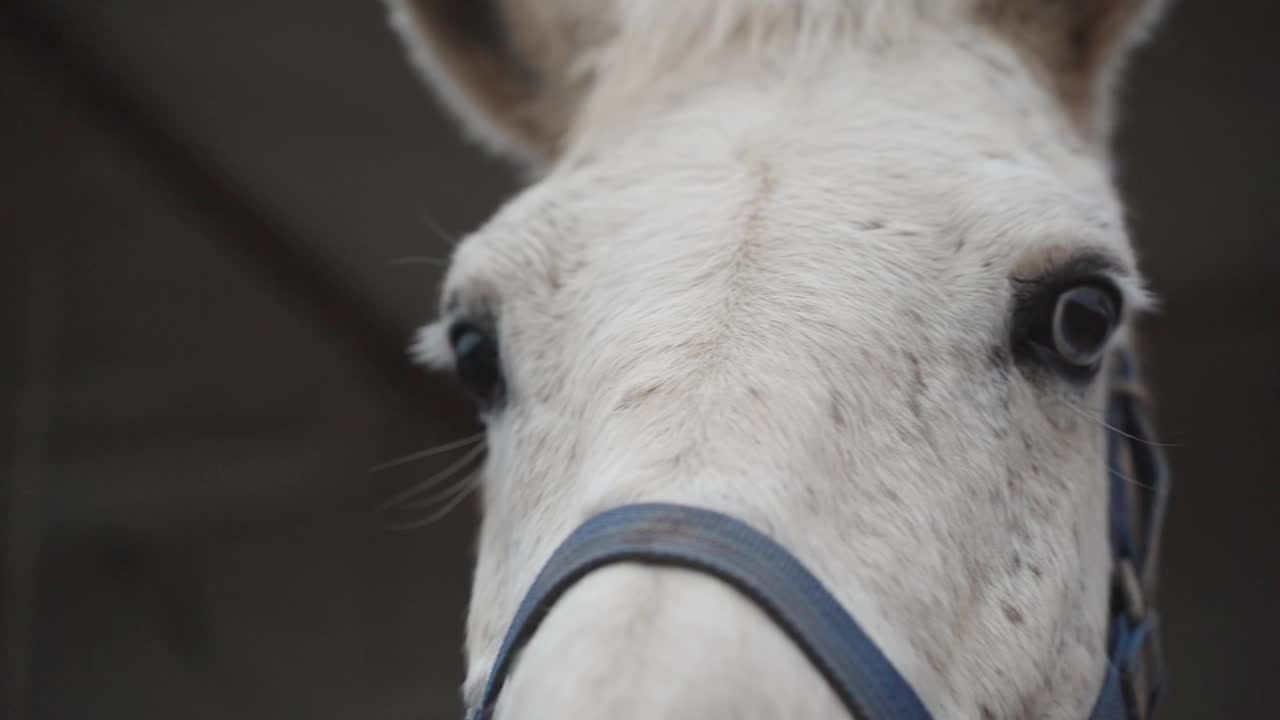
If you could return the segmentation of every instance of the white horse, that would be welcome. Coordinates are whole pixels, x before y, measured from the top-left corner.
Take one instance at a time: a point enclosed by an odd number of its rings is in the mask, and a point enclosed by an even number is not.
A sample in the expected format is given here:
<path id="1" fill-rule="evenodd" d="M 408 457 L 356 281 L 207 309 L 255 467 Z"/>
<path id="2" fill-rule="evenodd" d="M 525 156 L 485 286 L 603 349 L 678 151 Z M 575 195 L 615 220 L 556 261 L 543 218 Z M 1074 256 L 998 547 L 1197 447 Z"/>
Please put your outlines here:
<path id="1" fill-rule="evenodd" d="M 442 317 L 422 331 L 415 352 L 434 367 L 453 368 L 481 401 L 489 448 L 481 484 L 483 519 L 467 627 L 465 700 L 474 707 L 519 600 L 555 546 L 582 520 L 606 508 L 642 500 L 676 501 L 730 513 L 781 541 L 831 589 L 938 718 L 1083 718 L 1104 681 L 1110 569 L 1102 422 L 1108 352 L 1147 303 L 1109 168 L 1110 107 L 1118 66 L 1158 14 L 1159 0 L 389 0 L 395 25 L 435 89 L 479 141 L 529 167 L 533 183 L 456 249 L 443 294 Z M 681 569 L 622 563 L 593 573 L 563 595 L 521 653 L 497 709 L 502 720 L 848 718 L 843 705 L 812 665 L 758 607 L 718 580 Z"/>

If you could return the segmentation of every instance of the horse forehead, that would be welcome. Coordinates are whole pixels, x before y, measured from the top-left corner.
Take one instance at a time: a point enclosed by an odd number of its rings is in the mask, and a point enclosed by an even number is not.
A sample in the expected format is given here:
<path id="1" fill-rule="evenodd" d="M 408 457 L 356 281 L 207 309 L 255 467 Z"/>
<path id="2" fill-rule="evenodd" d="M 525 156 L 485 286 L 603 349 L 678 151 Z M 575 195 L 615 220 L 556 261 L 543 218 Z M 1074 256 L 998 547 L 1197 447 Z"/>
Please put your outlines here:
<path id="1" fill-rule="evenodd" d="M 860 221 L 904 222 L 937 236 L 963 225 L 981 233 L 981 224 L 1021 223 L 1029 236 L 1038 217 L 1042 235 L 1074 233 L 1080 224 L 1118 223 L 1119 206 L 1101 158 L 1068 129 L 1040 91 L 1028 83 L 1010 89 L 1027 93 L 1026 103 L 1009 103 L 966 70 L 955 71 L 955 82 L 932 80 L 932 72 L 898 70 L 904 79 L 876 79 L 847 90 L 843 70 L 780 92 L 748 82 L 695 98 L 614 143 L 600 158 L 551 178 L 543 195 L 556 197 L 558 207 L 573 214 L 575 201 L 584 220 L 632 222 L 611 234 L 656 233 L 665 221 L 674 229 L 705 226 L 717 219 L 732 224 L 749 215 L 759 224 L 804 228 Z M 855 69 L 854 79 L 869 72 Z"/>
<path id="2" fill-rule="evenodd" d="M 904 272 L 919 283 L 945 279 L 952 284 L 1002 278 L 1021 255 L 1038 248 L 1065 250 L 1075 243 L 1118 247 L 1120 256 L 1129 257 L 1120 208 L 1100 166 L 1081 157 L 1058 164 L 1020 155 L 1016 147 L 975 147 L 971 138 L 917 137 L 892 129 L 856 134 L 833 144 L 803 147 L 784 136 L 756 143 L 750 134 L 724 134 L 703 143 L 691 138 L 684 153 L 653 147 L 636 157 L 615 157 L 577 175 L 545 183 L 502 217 L 475 255 L 522 257 L 518 272 L 527 273 L 527 256 L 538 256 L 557 286 L 575 272 L 589 276 L 593 270 L 604 287 L 648 275 L 654 293 L 701 262 L 732 261 L 734 271 L 760 270 L 756 284 L 857 275 L 865 283 L 902 281 Z M 891 275 L 879 278 L 868 270 L 878 264 Z M 808 134 L 799 127 L 793 136 L 804 142 Z"/>
<path id="3" fill-rule="evenodd" d="M 949 275 L 950 281 L 984 284 L 1006 272 L 1009 259 L 1036 243 L 1064 245 L 1087 235 L 1104 244 L 1126 245 L 1117 201 L 1100 159 L 1085 149 L 1050 110 L 1030 119 L 998 102 L 966 96 L 966 88 L 987 86 L 970 82 L 973 69 L 951 70 L 957 85 L 939 84 L 910 71 L 904 81 L 865 80 L 863 94 L 842 91 L 840 70 L 793 91 L 775 92 L 751 82 L 732 83 L 664 112 L 601 153 L 570 159 L 511 203 L 458 254 L 451 285 L 475 285 L 477 277 L 501 295 L 546 295 L 547 286 L 561 287 L 575 273 L 598 293 L 641 292 L 641 298 L 669 290 L 689 265 L 736 254 L 740 266 L 785 271 L 779 260 L 811 259 L 803 277 L 835 281 L 858 269 L 861 286 L 887 288 L 899 295 L 916 290 L 871 269 L 914 271 L 916 285 L 928 285 L 940 265 L 984 267 L 982 272 Z M 784 241 L 786 253 L 741 253 L 761 241 Z M 503 303 L 541 309 L 539 303 Z M 774 277 L 773 285 L 798 275 Z M 766 275 L 754 286 L 771 284 Z"/>

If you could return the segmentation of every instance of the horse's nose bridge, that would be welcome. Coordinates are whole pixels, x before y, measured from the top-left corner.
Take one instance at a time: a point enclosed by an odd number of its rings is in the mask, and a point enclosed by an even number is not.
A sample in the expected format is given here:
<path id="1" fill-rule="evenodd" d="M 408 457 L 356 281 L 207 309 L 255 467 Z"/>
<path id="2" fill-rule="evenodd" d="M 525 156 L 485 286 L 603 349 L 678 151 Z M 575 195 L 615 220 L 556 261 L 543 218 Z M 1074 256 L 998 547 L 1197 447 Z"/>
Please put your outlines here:
<path id="1" fill-rule="evenodd" d="M 763 451 L 780 440 L 787 433 L 778 425 L 781 418 L 815 421 L 803 396 L 809 392 L 806 388 L 769 386 L 752 378 L 714 377 L 709 373 L 694 372 L 680 377 L 669 377 L 664 380 L 644 379 L 623 382 L 609 400 L 606 411 L 607 421 L 628 429 L 632 437 L 685 453 L 698 450 L 710 453 L 721 447 L 734 446 L 741 452 L 750 452 L 752 448 Z"/>
<path id="2" fill-rule="evenodd" d="M 689 377 L 663 384 L 642 378 L 621 380 L 615 391 L 599 398 L 597 422 L 583 422 L 578 466 L 574 470 L 586 492 L 586 506 L 601 509 L 626 501 L 667 499 L 751 512 L 771 503 L 801 501 L 814 495 L 807 487 L 830 480 L 833 470 L 823 449 L 831 444 L 829 408 L 804 397 L 804 392 L 741 379 L 732 381 Z M 753 513 L 767 523 L 770 515 Z"/>
<path id="3" fill-rule="evenodd" d="M 837 697 L 784 632 L 756 605 L 724 581 L 686 568 L 621 562 L 596 570 L 575 583 L 550 610 L 527 644 L 504 689 L 498 717 L 610 717 L 619 720 L 660 717 L 677 719 L 759 717 L 761 707 L 775 707 L 782 701 L 795 705 L 800 717 L 842 717 Z"/>

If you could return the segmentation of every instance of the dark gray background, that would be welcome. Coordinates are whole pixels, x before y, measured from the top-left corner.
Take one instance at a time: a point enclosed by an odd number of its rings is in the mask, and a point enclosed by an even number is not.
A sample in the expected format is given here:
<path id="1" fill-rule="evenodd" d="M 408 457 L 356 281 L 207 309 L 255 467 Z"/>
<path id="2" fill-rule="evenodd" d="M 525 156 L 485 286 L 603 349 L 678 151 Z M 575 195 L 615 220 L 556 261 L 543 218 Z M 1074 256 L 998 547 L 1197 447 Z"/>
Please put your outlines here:
<path id="1" fill-rule="evenodd" d="M 8 0 L 0 4 L 0 300 L 4 408 L 3 579 L 3 716 L 14 720 L 78 718 L 446 718 L 459 716 L 460 649 L 474 513 L 469 506 L 424 531 L 388 532 L 377 503 L 431 471 L 430 462 L 370 475 L 372 464 L 474 431 L 468 407 L 449 384 L 408 367 L 403 353 L 413 327 L 432 313 L 438 267 L 393 264 L 398 257 L 447 255 L 447 241 L 481 222 L 515 185 L 505 168 L 463 144 L 406 66 L 376 2 L 276 0 L 255 2 Z M 1172 683 L 1166 718 L 1271 716 L 1277 630 L 1277 448 L 1280 425 L 1280 159 L 1275 132 L 1280 128 L 1280 5 L 1265 1 L 1184 0 L 1131 74 L 1118 156 L 1133 227 L 1164 310 L 1144 326 L 1150 372 L 1178 481 L 1170 521 L 1163 597 Z"/>

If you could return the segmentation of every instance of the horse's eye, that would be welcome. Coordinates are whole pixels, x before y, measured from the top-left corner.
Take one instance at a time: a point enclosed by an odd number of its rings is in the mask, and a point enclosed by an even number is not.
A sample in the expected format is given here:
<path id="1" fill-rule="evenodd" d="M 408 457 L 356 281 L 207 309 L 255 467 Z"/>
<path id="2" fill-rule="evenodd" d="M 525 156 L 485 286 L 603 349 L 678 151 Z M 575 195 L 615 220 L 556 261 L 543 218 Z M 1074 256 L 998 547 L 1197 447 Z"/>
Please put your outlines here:
<path id="1" fill-rule="evenodd" d="M 1043 358 L 1046 354 L 1059 369 L 1077 378 L 1089 376 L 1097 369 L 1119 319 L 1118 298 L 1114 290 L 1096 283 L 1086 283 L 1072 286 L 1058 292 L 1050 304 L 1044 303 L 1038 317 L 1032 321 L 1029 338 Z"/>
<path id="2" fill-rule="evenodd" d="M 1100 359 L 1117 321 L 1117 314 L 1114 300 L 1111 295 L 1094 286 L 1086 285 L 1073 288 L 1059 295 L 1055 305 L 1053 319 L 1053 338 L 1054 348 L 1061 357 L 1076 366 L 1088 367 L 1096 365 Z"/>
<path id="3" fill-rule="evenodd" d="M 450 343 L 455 356 L 456 372 L 465 387 L 482 402 L 493 402 L 497 397 L 502 385 L 502 377 L 497 342 L 492 334 L 468 323 L 459 323 L 452 326 L 449 333 Z"/>

